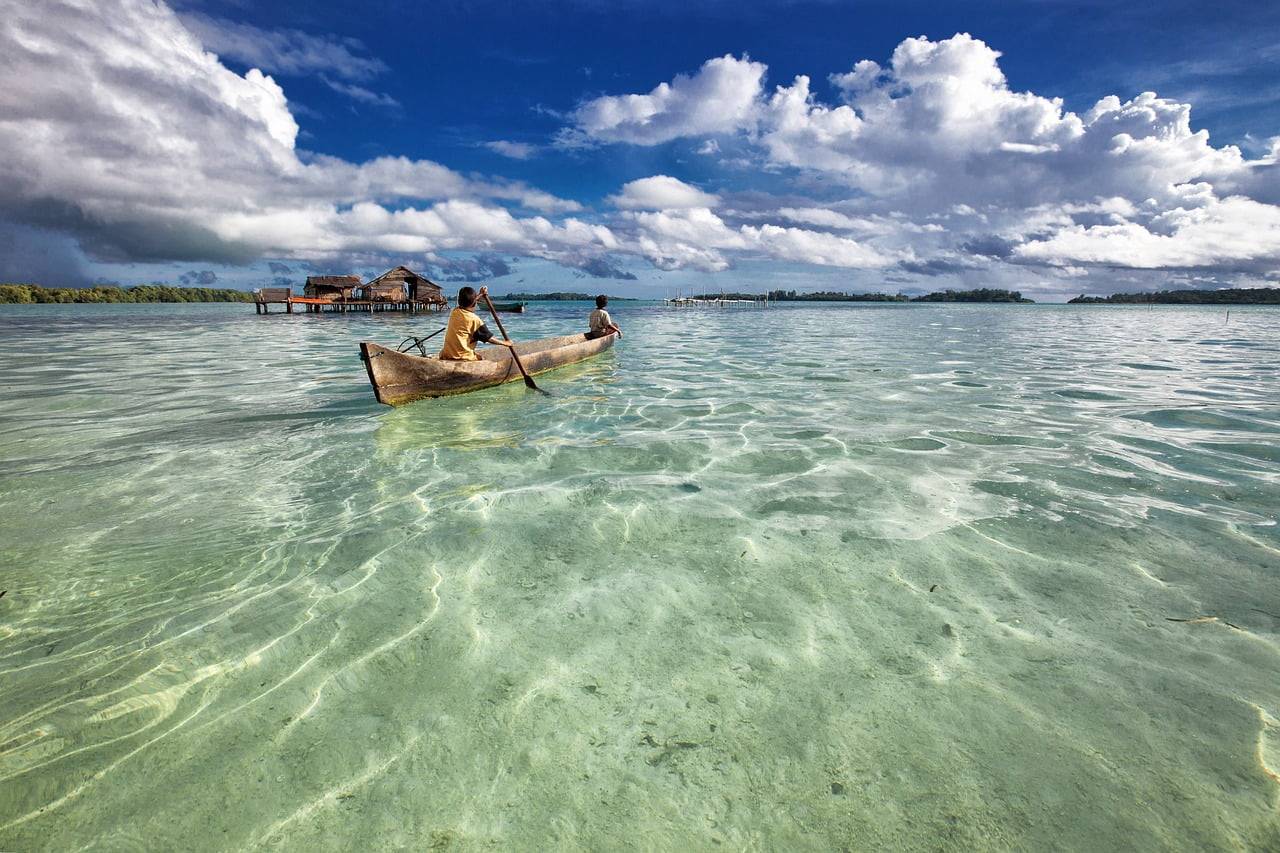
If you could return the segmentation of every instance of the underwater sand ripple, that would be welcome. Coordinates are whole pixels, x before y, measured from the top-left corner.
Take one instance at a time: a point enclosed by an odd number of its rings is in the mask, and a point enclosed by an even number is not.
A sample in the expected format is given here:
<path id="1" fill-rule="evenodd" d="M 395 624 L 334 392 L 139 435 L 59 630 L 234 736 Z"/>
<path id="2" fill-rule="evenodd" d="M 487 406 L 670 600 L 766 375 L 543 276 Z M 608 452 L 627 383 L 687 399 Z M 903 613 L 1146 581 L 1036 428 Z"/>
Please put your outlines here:
<path id="1" fill-rule="evenodd" d="M 213 847 L 407 846 L 600 847 L 624 837 L 642 845 L 822 849 L 842 847 L 1117 848 L 1138 837 L 1164 848 L 1264 849 L 1275 836 L 1276 719 L 1280 717 L 1280 470 L 1268 440 L 1280 427 L 1280 373 L 1271 369 L 1280 335 L 1268 312 L 1233 311 L 1229 335 L 1211 312 L 961 306 L 778 309 L 697 315 L 627 306 L 617 312 L 629 334 L 612 355 L 545 377 L 552 399 L 512 387 L 390 411 L 373 406 L 352 344 L 362 337 L 399 340 L 423 318 L 257 318 L 237 306 L 165 307 L 167 323 L 139 323 L 151 306 L 48 310 L 40 324 L 0 312 L 0 358 L 37 345 L 49 357 L 0 387 L 0 557 L 8 572 L 0 617 L 0 847 L 171 846 L 202 837 Z M 572 306 L 542 305 L 511 321 L 513 335 L 535 337 L 580 319 Z M 794 340 L 824 340 L 822 356 L 776 355 Z M 94 331 L 79 349 L 51 345 L 67 331 Z M 36 393 L 54 377 L 61 393 Z"/>

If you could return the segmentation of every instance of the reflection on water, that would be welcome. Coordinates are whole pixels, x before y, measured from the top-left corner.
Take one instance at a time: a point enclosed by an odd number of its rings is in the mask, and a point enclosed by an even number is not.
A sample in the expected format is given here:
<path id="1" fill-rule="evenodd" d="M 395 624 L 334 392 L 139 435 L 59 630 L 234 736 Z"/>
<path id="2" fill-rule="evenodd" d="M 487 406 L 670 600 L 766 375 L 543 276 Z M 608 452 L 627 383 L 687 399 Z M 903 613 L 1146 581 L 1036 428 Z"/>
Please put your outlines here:
<path id="1" fill-rule="evenodd" d="M 1148 309 L 1092 306 L 784 306 L 763 310 L 687 311 L 619 304 L 627 337 L 607 356 L 538 378 L 550 398 L 514 385 L 390 410 L 375 405 L 354 345 L 364 338 L 394 343 L 435 318 L 253 315 L 242 306 L 17 306 L 0 311 L 0 590 L 0 849 L 241 847 L 611 847 L 1233 849 L 1280 848 L 1280 328 L 1274 310 Z M 505 321 L 516 338 L 543 337 L 580 327 L 591 306 L 543 304 Z"/>

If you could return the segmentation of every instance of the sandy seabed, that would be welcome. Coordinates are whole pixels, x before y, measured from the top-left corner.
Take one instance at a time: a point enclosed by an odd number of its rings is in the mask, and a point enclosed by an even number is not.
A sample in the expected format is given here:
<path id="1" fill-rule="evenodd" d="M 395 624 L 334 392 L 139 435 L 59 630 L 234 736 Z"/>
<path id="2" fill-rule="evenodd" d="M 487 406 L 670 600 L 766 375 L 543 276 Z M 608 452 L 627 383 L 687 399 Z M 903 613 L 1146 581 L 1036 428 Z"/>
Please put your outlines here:
<path id="1" fill-rule="evenodd" d="M 0 309 L 0 577 L 0 849 L 871 849 L 1280 850 L 1280 324 L 1274 311 L 1099 306 L 780 306 L 766 310 L 681 311 L 621 303 L 612 311 L 628 336 L 606 356 L 539 378 L 550 399 L 513 386 L 391 410 L 374 405 L 354 344 L 430 331 L 433 318 L 255 316 L 242 306 L 13 306 Z M 526 339 L 571 330 L 590 306 L 541 304 L 504 322 Z"/>

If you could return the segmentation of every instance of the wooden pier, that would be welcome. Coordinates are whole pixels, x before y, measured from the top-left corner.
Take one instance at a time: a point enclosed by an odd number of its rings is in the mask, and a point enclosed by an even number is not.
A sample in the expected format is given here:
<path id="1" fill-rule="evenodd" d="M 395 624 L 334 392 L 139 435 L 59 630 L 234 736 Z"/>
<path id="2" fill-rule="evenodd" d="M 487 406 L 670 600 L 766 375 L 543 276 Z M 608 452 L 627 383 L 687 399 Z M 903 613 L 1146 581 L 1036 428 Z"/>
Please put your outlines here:
<path id="1" fill-rule="evenodd" d="M 442 311 L 448 306 L 437 301 L 423 300 L 334 300 L 322 298 L 293 296 L 290 300 L 289 311 L 295 305 L 303 306 L 304 312 L 315 313 L 329 312 L 334 313 L 361 312 L 374 313 L 392 311 L 413 313 Z"/>
<path id="2" fill-rule="evenodd" d="M 307 313 L 339 313 L 356 312 L 377 313 L 389 311 L 414 313 L 425 312 L 438 312 L 446 309 L 449 305 L 427 300 L 336 300 L 321 298 L 289 295 L 283 297 L 255 292 L 254 306 L 257 314 L 270 314 L 270 305 L 283 305 L 286 313 L 293 314 L 295 306 L 301 306 L 301 310 Z"/>
<path id="3" fill-rule="evenodd" d="M 419 300 L 388 301 L 368 300 L 333 300 L 321 298 L 292 296 L 281 298 L 264 298 L 255 292 L 255 311 L 259 314 L 270 314 L 270 305 L 284 305 L 285 313 L 294 314 L 294 306 L 301 306 L 302 311 L 309 313 L 339 313 L 356 312 L 377 313 L 389 311 L 414 313 L 443 311 L 447 306 L 435 301 Z"/>
<path id="4" fill-rule="evenodd" d="M 292 313 L 292 289 L 285 287 L 268 287 L 254 290 L 253 294 L 256 313 L 260 314 L 269 313 L 269 307 L 272 303 L 285 305 L 286 313 Z"/>

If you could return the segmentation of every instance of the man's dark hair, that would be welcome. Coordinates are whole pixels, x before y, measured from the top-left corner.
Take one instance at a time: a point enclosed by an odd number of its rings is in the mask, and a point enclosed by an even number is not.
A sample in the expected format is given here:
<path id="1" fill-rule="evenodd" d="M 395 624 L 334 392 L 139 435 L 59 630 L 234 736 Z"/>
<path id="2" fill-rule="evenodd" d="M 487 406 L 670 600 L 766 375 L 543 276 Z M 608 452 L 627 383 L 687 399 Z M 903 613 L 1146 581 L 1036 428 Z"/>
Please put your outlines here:
<path id="1" fill-rule="evenodd" d="M 473 307 L 476 303 L 476 293 L 475 289 L 469 286 L 464 286 L 459 290 L 458 297 L 458 305 L 462 308 L 468 308 Z"/>
<path id="2" fill-rule="evenodd" d="M 606 307 L 608 302 L 608 297 L 605 295 L 598 295 L 595 300 L 597 309 L 602 309 Z"/>

